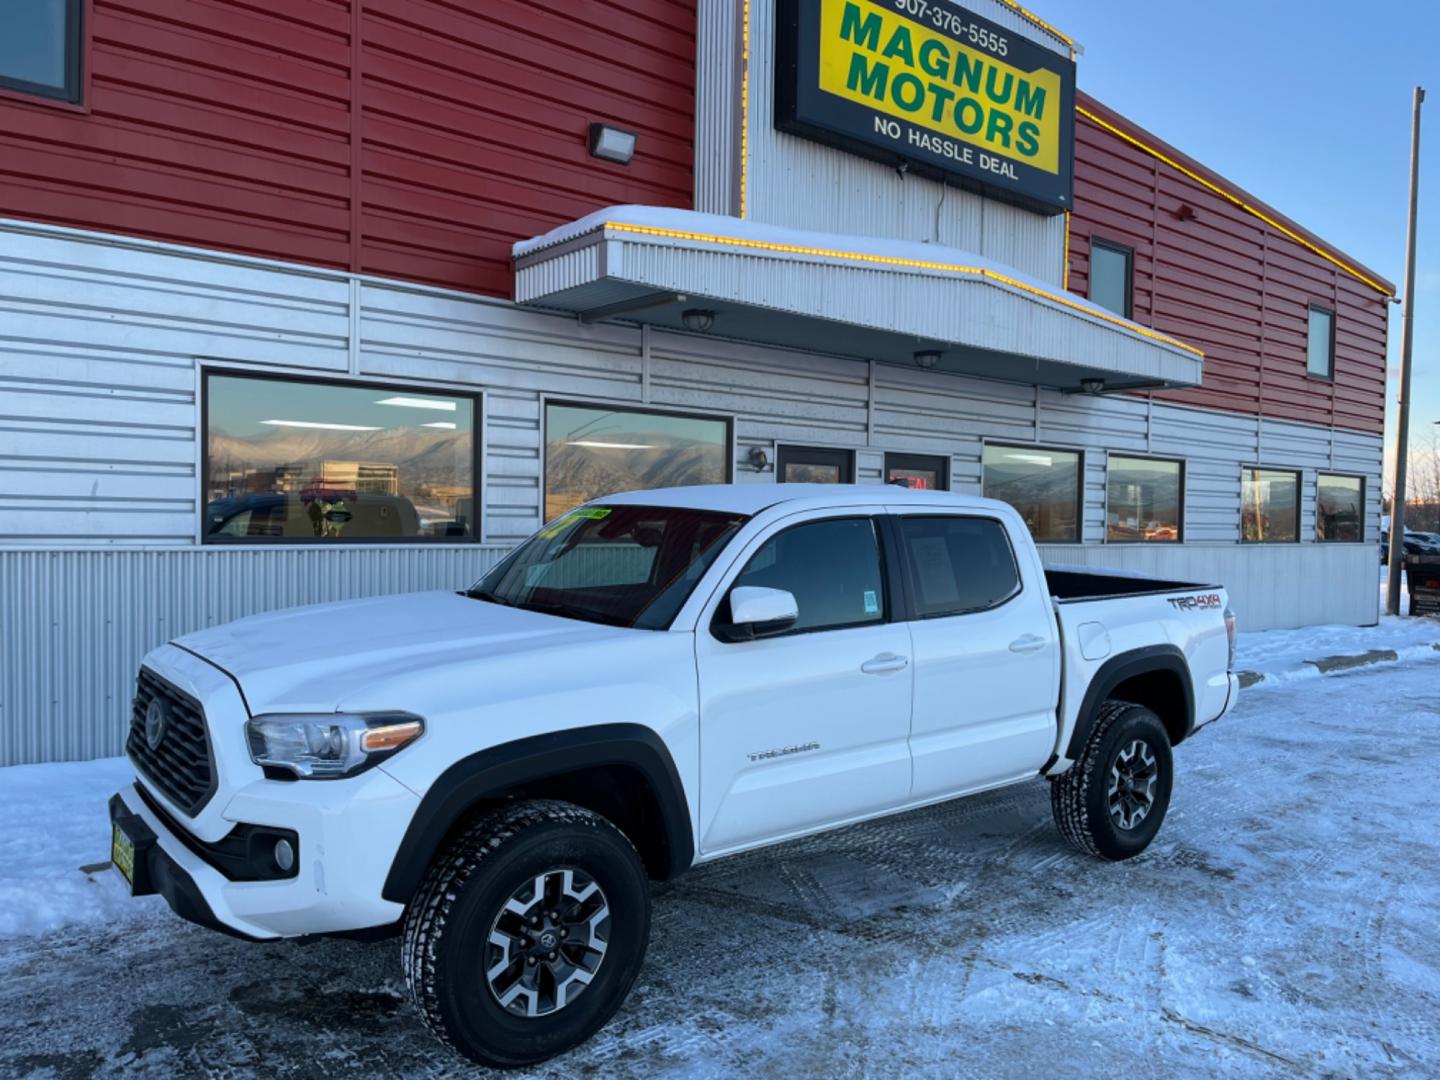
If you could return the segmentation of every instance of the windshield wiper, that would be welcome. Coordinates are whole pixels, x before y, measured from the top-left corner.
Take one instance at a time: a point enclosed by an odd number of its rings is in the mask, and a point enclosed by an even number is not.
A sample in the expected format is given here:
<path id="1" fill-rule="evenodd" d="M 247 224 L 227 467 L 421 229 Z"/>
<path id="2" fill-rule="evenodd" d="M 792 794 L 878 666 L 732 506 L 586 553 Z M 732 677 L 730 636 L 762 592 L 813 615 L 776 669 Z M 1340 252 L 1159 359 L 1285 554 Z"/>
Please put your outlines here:
<path id="1" fill-rule="evenodd" d="M 513 601 L 504 598 L 491 591 L 476 589 L 465 590 L 464 595 L 470 598 L 493 603 L 503 606 L 515 606 Z"/>
<path id="2" fill-rule="evenodd" d="M 609 625 L 627 627 L 631 625 L 629 621 L 621 617 L 563 603 L 538 601 L 532 600 L 516 605 L 522 609 L 551 614 Z"/>

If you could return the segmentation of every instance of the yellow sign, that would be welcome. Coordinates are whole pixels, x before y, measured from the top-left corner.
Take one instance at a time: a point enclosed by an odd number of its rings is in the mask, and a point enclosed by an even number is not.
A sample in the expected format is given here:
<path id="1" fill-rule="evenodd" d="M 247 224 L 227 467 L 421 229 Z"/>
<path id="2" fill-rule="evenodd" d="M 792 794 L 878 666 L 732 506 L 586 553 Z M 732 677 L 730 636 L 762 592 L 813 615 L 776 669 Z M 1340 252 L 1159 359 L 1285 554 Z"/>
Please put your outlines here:
<path id="1" fill-rule="evenodd" d="M 998 59 L 994 52 L 971 46 L 869 0 L 822 0 L 819 67 L 821 90 L 867 108 L 1052 174 L 1060 174 L 1063 101 L 1060 73 L 1044 68 L 1026 71 Z M 1004 47 L 1002 39 L 980 37 L 978 43 Z M 915 11 L 941 11 L 933 0 L 927 5 L 915 5 Z"/>

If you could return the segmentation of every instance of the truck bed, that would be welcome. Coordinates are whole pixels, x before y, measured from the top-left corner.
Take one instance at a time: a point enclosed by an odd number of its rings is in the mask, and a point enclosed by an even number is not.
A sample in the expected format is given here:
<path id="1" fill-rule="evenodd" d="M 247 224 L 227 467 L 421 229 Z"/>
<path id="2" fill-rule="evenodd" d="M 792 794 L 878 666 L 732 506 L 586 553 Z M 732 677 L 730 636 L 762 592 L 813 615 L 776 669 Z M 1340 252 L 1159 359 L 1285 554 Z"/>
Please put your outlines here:
<path id="1" fill-rule="evenodd" d="M 1088 568 L 1046 566 L 1044 569 L 1048 590 L 1057 603 L 1069 603 L 1213 588 L 1205 584 L 1162 579 L 1148 576 L 1104 571 Z"/>

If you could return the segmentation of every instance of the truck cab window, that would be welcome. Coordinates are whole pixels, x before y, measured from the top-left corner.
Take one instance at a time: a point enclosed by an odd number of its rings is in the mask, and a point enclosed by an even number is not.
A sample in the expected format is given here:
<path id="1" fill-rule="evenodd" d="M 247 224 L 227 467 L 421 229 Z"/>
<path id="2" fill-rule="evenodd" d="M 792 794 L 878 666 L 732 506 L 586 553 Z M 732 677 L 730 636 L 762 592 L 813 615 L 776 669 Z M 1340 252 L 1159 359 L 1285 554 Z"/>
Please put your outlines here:
<path id="1" fill-rule="evenodd" d="M 885 619 L 885 597 L 878 545 L 873 521 L 867 517 L 813 521 L 789 528 L 766 541 L 735 580 L 733 586 L 756 586 L 787 590 L 796 597 L 799 617 L 790 633 L 820 630 L 880 622 Z"/>
<path id="2" fill-rule="evenodd" d="M 1001 522 L 988 518 L 953 516 L 941 517 L 903 516 L 899 520 L 917 612 L 923 618 L 948 616 L 994 608 L 1020 592 L 1020 579 L 1011 547 Z"/>

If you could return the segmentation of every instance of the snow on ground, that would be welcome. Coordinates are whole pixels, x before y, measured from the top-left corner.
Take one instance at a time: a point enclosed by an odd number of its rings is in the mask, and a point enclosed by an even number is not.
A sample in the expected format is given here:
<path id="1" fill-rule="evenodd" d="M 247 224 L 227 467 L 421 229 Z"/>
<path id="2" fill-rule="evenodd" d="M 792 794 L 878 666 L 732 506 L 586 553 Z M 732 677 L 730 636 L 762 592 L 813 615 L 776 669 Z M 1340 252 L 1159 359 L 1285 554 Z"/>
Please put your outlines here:
<path id="1" fill-rule="evenodd" d="M 133 770 L 122 757 L 89 762 L 0 768 L 0 933 L 0 937 L 40 934 L 71 924 L 103 924 L 121 920 L 155 916 L 166 907 L 157 897 L 132 902 L 109 869 L 82 874 L 80 867 L 109 863 L 108 797 L 133 777 Z"/>
<path id="2" fill-rule="evenodd" d="M 1327 676 L 1325 683 L 1268 681 L 1245 693 L 1235 713 L 1178 749 L 1175 800 L 1157 841 L 1141 858 L 1113 866 L 1080 856 L 1058 842 L 1041 780 L 698 867 L 655 893 L 653 945 L 632 997 L 600 1035 L 534 1076 L 931 1075 L 1002 1077 L 1064 1070 L 1074 1076 L 1426 1075 L 1440 1065 L 1440 834 L 1440 796 L 1431 774 L 1440 722 L 1440 653 L 1429 649 L 1403 661 Z M 0 926 L 0 1076 L 440 1076 L 460 1071 L 420 1026 L 404 996 L 395 942 L 241 943 L 181 922 L 154 900 L 124 901 L 114 871 L 86 876 L 77 869 L 109 854 L 105 800 L 127 773 L 121 761 L 0 769 Z M 1372 632 L 1334 629 L 1244 636 L 1241 652 L 1254 662 L 1284 664 L 1330 646 L 1398 647 L 1411 628 L 1383 625 Z M 1440 639 L 1440 623 L 1415 621 Z"/>

